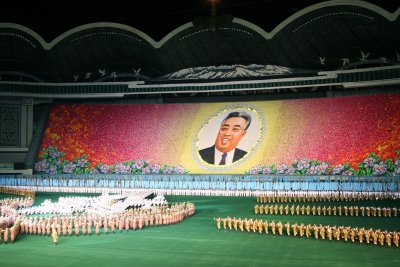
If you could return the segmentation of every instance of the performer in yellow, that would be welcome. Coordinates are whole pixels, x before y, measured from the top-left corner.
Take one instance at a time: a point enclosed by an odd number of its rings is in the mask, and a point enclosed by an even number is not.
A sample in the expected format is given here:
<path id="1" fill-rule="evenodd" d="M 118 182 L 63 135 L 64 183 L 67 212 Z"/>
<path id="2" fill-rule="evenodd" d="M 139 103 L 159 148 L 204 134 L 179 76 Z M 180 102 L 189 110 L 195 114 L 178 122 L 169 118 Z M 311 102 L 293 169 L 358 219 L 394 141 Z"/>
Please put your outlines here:
<path id="1" fill-rule="evenodd" d="M 217 219 L 214 218 L 215 222 L 216 221 L 218 230 L 220 230 L 221 226 L 221 218 L 218 217 Z"/>
<path id="2" fill-rule="evenodd" d="M 293 203 L 290 209 L 290 212 L 292 216 L 294 215 L 294 211 L 295 209 Z"/>
<path id="3" fill-rule="evenodd" d="M 264 213 L 264 207 L 265 206 L 261 205 L 259 207 L 259 213 L 262 214 Z"/>
<path id="4" fill-rule="evenodd" d="M 364 240 L 365 232 L 364 228 L 361 228 L 358 233 L 359 241 L 360 244 L 362 244 Z"/>
<path id="5" fill-rule="evenodd" d="M 284 227 L 286 228 L 287 235 L 290 236 L 290 227 L 291 227 L 289 222 L 288 221 L 285 225 L 284 223 Z"/>
<path id="6" fill-rule="evenodd" d="M 297 235 L 299 226 L 298 227 L 297 221 L 295 224 L 291 226 L 293 230 L 293 234 L 296 238 Z"/>
<path id="7" fill-rule="evenodd" d="M 241 231 L 242 233 L 244 230 L 244 222 L 240 217 L 238 220 L 239 224 L 239 228 Z"/>
<path id="8" fill-rule="evenodd" d="M 356 242 L 355 241 L 355 238 L 357 234 L 358 229 L 356 228 L 352 228 L 350 232 L 350 238 L 352 243 Z"/>
<path id="9" fill-rule="evenodd" d="M 365 207 L 361 206 L 360 209 L 362 218 L 363 217 L 365 216 Z"/>
<path id="10" fill-rule="evenodd" d="M 225 231 L 226 229 L 226 222 L 227 222 L 226 218 L 222 218 L 224 219 L 221 219 L 223 223 L 223 227 Z"/>
<path id="11" fill-rule="evenodd" d="M 322 241 L 326 240 L 325 239 L 325 227 L 321 225 L 319 226 L 320 234 Z"/>
<path id="12" fill-rule="evenodd" d="M 303 237 L 304 235 L 304 233 L 305 227 L 303 223 L 301 223 L 299 227 L 300 237 Z"/>
<path id="13" fill-rule="evenodd" d="M 332 241 L 332 229 L 328 224 L 327 229 L 327 236 L 330 241 Z"/>
<path id="14" fill-rule="evenodd" d="M 279 235 L 282 236 L 283 232 L 282 234 L 283 230 L 283 226 L 281 222 L 282 221 L 278 221 L 277 226 Z"/>
<path id="15" fill-rule="evenodd" d="M 274 223 L 274 219 L 269 225 L 271 226 L 271 230 L 274 235 L 276 234 L 276 227 L 275 229 L 276 226 L 275 221 Z"/>
<path id="16" fill-rule="evenodd" d="M 57 245 L 59 236 L 58 235 L 57 231 L 54 227 L 52 233 L 52 238 L 55 245 Z"/>
<path id="17" fill-rule="evenodd" d="M 258 227 L 258 221 L 257 220 L 253 221 L 251 218 L 251 227 L 253 228 L 251 228 L 253 232 L 256 232 Z"/>
<path id="18" fill-rule="evenodd" d="M 264 212 L 267 216 L 269 213 L 269 207 L 270 206 L 266 205 L 264 207 Z"/>
<path id="19" fill-rule="evenodd" d="M 233 226 L 236 231 L 238 230 L 238 221 L 234 216 L 233 221 Z"/>
<path id="20" fill-rule="evenodd" d="M 264 221 L 260 220 L 258 222 L 258 230 L 261 235 L 263 231 L 263 222 Z"/>
<path id="21" fill-rule="evenodd" d="M 373 232 L 372 228 L 371 228 L 365 231 L 365 239 L 367 244 L 369 244 L 371 239 L 372 232 Z"/>
<path id="22" fill-rule="evenodd" d="M 288 215 L 289 213 L 289 205 L 286 205 L 285 208 L 285 215 Z"/>
<path id="23" fill-rule="evenodd" d="M 248 221 L 246 217 L 244 221 L 245 223 L 245 228 L 247 232 L 250 232 L 251 223 L 249 219 Z"/>
<path id="24" fill-rule="evenodd" d="M 335 236 L 337 241 L 340 241 L 341 235 L 341 231 L 340 227 L 334 227 L 334 236 Z"/>
<path id="25" fill-rule="evenodd" d="M 316 207 L 314 204 L 311 210 L 312 212 L 313 217 L 314 216 L 316 215 Z"/>
<path id="26" fill-rule="evenodd" d="M 267 220 L 263 223 L 264 227 L 264 230 L 267 235 L 268 233 L 269 224 Z"/>
<path id="27" fill-rule="evenodd" d="M 393 231 L 393 242 L 396 247 L 399 247 L 399 240 L 400 238 L 399 233 L 398 233 L 395 231 Z"/>
<path id="28" fill-rule="evenodd" d="M 378 241 L 379 235 L 377 231 L 373 231 L 372 236 L 374 245 L 377 245 L 378 243 Z"/>
<path id="29" fill-rule="evenodd" d="M 309 237 L 311 234 L 311 230 L 312 228 L 310 224 L 309 223 L 306 227 L 306 238 L 310 238 Z"/>
<path id="30" fill-rule="evenodd" d="M 346 242 L 348 241 L 349 233 L 349 229 L 345 227 L 344 226 L 342 230 L 344 241 Z"/>
<path id="31" fill-rule="evenodd" d="M 232 230 L 232 220 L 229 216 L 227 219 L 227 221 L 229 230 Z"/>
<path id="32" fill-rule="evenodd" d="M 382 231 L 379 235 L 379 241 L 381 246 L 384 246 L 385 242 L 385 233 L 383 232 Z"/>
<path id="33" fill-rule="evenodd" d="M 314 232 L 314 236 L 316 240 L 317 239 L 318 241 L 319 233 L 319 227 L 318 226 L 314 224 L 313 228 Z"/>
<path id="34" fill-rule="evenodd" d="M 385 235 L 386 242 L 389 248 L 390 246 L 391 248 L 392 242 L 392 237 L 390 232 L 387 232 Z"/>
<path id="35" fill-rule="evenodd" d="M 259 207 L 257 204 L 254 208 L 254 210 L 255 214 L 259 214 Z"/>
<path id="36" fill-rule="evenodd" d="M 358 217 L 359 215 L 359 207 L 357 206 L 355 206 L 354 209 L 355 216 Z"/>

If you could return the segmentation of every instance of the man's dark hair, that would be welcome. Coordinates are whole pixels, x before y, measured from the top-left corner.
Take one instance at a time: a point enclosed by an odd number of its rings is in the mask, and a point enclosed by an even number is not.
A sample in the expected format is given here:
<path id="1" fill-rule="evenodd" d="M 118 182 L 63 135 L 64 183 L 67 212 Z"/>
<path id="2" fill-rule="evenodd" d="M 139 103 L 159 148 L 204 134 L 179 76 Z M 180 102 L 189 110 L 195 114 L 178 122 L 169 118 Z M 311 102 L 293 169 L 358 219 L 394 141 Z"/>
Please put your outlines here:
<path id="1" fill-rule="evenodd" d="M 240 117 L 246 120 L 245 130 L 247 130 L 249 127 L 251 123 L 251 116 L 247 113 L 242 111 L 240 112 L 232 112 L 228 114 L 222 122 L 221 125 L 228 119 L 234 117 Z"/>

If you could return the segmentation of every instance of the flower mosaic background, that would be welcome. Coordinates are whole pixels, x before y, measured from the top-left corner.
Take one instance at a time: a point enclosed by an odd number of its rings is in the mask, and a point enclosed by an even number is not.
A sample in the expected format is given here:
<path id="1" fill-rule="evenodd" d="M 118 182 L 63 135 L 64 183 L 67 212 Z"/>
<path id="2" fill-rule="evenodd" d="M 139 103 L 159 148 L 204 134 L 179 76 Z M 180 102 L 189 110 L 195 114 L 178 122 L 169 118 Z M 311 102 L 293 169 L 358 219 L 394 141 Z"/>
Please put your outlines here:
<path id="1" fill-rule="evenodd" d="M 291 165 L 281 164 L 263 165 L 259 164 L 248 171 L 246 174 L 266 174 L 289 175 L 336 175 L 359 176 L 391 176 L 400 175 L 400 149 L 397 153 L 397 156 L 395 160 L 391 159 L 381 160 L 381 157 L 373 153 L 372 153 L 355 167 L 356 168 L 350 166 L 349 162 L 342 164 L 334 165 L 328 162 L 321 162 L 316 160 L 300 159 L 294 161 Z"/>
<path id="2" fill-rule="evenodd" d="M 60 159 L 66 154 L 63 152 L 59 152 L 56 147 L 50 146 L 42 150 L 41 157 L 40 155 L 41 160 L 37 161 L 35 165 L 35 170 L 42 173 L 53 174 L 63 173 L 70 174 L 108 174 L 112 173 L 117 174 L 183 174 L 188 172 L 181 165 L 173 166 L 169 166 L 166 164 L 161 165 L 157 164 L 150 164 L 150 161 L 146 161 L 141 159 L 134 161 L 132 160 L 124 162 L 115 162 L 115 164 L 105 164 L 99 163 L 96 165 L 91 164 L 85 155 L 74 160 L 70 161 L 67 159 Z"/>
<path id="3" fill-rule="evenodd" d="M 223 173 L 322 175 L 389 175 L 400 174 L 399 160 L 400 142 L 400 94 L 378 94 L 380 95 L 294 100 L 248 102 L 261 112 L 265 119 L 265 136 L 256 150 L 242 163 Z M 77 105 L 59 104 L 53 106 L 43 138 L 35 169 L 37 173 L 176 173 L 206 174 L 214 172 L 200 166 L 193 152 L 193 144 L 198 130 L 211 114 L 235 103 L 203 103 L 199 104 L 83 104 Z M 210 140 L 214 140 L 216 136 L 209 136 Z"/>

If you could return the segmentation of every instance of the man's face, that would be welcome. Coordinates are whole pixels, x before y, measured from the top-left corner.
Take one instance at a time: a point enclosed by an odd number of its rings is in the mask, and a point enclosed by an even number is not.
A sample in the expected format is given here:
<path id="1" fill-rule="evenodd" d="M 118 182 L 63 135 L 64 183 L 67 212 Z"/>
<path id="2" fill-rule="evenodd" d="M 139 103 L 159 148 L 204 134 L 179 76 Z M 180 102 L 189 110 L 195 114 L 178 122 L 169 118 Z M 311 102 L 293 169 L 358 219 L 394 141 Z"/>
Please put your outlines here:
<path id="1" fill-rule="evenodd" d="M 240 117 L 233 117 L 224 121 L 221 126 L 215 141 L 215 146 L 220 152 L 226 153 L 236 148 L 241 139 L 245 136 L 246 132 L 245 130 L 246 120 Z"/>

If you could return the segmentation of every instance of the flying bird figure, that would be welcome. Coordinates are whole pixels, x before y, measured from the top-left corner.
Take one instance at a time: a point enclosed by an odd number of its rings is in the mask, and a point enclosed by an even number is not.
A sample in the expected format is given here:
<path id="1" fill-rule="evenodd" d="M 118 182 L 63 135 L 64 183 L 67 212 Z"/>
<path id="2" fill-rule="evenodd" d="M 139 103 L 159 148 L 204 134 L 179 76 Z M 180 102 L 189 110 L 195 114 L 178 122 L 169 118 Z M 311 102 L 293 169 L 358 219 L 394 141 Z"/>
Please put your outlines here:
<path id="1" fill-rule="evenodd" d="M 361 59 L 362 61 L 366 61 L 370 54 L 370 52 L 368 53 L 366 53 L 362 51 L 360 51 L 362 58 Z"/>

